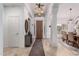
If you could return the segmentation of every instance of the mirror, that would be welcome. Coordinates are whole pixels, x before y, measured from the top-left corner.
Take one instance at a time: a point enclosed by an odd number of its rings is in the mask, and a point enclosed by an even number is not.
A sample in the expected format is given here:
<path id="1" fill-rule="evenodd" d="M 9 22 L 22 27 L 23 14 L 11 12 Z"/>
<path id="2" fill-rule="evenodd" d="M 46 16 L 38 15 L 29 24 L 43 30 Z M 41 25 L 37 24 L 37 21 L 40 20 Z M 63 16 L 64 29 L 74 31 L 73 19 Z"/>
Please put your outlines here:
<path id="1" fill-rule="evenodd" d="M 28 30 L 28 22 L 29 21 L 25 20 L 25 31 L 27 34 Z"/>

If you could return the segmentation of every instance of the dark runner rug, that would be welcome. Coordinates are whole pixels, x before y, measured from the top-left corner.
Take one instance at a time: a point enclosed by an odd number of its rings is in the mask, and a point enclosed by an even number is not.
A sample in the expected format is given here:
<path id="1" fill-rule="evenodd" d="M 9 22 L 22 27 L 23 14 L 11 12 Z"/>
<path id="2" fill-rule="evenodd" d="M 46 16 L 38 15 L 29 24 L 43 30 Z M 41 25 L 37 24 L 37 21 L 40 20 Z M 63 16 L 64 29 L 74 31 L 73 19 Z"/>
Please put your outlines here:
<path id="1" fill-rule="evenodd" d="M 36 40 L 33 46 L 29 55 L 30 56 L 45 56 L 45 54 L 43 48 L 42 40 L 40 39 L 36 39 Z"/>

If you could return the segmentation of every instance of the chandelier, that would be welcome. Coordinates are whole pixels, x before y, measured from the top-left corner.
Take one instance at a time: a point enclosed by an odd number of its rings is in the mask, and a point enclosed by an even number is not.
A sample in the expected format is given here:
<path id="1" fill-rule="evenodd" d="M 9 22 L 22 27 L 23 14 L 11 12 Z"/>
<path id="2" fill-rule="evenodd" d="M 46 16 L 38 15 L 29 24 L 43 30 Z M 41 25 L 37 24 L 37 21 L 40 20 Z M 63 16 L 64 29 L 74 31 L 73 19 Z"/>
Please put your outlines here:
<path id="1" fill-rule="evenodd" d="M 42 16 L 44 12 L 44 8 L 42 7 L 45 6 L 39 3 L 35 5 L 35 14 L 39 16 Z"/>

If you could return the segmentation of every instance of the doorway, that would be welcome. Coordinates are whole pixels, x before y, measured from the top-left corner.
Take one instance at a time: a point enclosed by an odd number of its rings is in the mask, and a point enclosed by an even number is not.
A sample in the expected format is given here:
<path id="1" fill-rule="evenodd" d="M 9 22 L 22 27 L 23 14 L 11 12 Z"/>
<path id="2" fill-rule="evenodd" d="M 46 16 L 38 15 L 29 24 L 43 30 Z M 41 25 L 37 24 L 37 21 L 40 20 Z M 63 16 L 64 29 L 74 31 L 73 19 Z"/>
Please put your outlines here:
<path id="1" fill-rule="evenodd" d="M 42 39 L 43 37 L 43 21 L 36 21 L 36 39 Z"/>

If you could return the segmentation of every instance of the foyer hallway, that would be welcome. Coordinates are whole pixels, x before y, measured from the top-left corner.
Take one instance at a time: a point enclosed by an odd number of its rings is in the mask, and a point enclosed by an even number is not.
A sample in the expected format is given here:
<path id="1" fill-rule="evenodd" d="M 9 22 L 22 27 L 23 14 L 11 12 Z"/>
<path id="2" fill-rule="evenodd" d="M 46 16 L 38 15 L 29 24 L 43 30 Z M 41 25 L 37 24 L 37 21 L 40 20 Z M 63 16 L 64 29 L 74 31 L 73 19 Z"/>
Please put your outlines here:
<path id="1" fill-rule="evenodd" d="M 44 50 L 43 47 L 42 40 L 40 39 L 36 39 L 36 40 L 33 46 L 29 55 L 30 56 L 45 56 Z"/>
<path id="2" fill-rule="evenodd" d="M 4 41 L 3 43 L 4 47 L 2 48 L 4 48 L 3 52 L 4 50 L 3 54 L 5 55 L 16 56 L 21 56 L 19 55 L 23 56 L 36 55 L 42 56 L 41 55 L 43 56 L 50 55 L 56 55 L 56 53 L 57 47 L 55 50 L 53 47 L 53 50 L 51 45 L 49 41 L 50 39 L 51 43 L 52 41 L 53 43 L 56 36 L 56 27 L 55 29 L 56 25 L 56 21 L 57 13 L 59 4 L 43 3 L 23 3 L 19 4 L 15 3 L 16 4 L 4 4 L 2 5 L 3 9 L 4 16 L 3 14 L 4 26 L 3 24 L 4 28 Z M 31 35 L 30 36 L 31 40 L 29 38 L 28 41 L 25 37 L 25 35 L 29 33 L 29 31 Z M 36 42 L 35 39 L 35 38 L 39 38 L 40 37 L 43 39 L 40 41 L 36 40 Z M 26 43 L 29 44 L 31 45 L 31 46 L 32 47 L 25 47 Z M 34 45 L 33 44 L 33 42 L 34 40 L 35 42 Z M 56 19 L 56 20 L 52 20 L 53 18 Z M 54 15 L 53 17 L 49 15 Z M 56 40 L 55 43 L 54 45 L 56 45 Z M 32 45 L 29 43 L 31 42 L 32 44 Z M 38 52 L 38 54 L 36 53 L 35 52 Z M 52 25 L 51 23 L 52 21 Z M 53 51 L 51 51 L 52 49 Z M 36 51 L 35 50 L 36 48 Z"/>
<path id="3" fill-rule="evenodd" d="M 44 52 L 43 50 L 41 51 L 45 53 L 45 56 L 79 56 L 79 52 L 78 49 L 75 49 L 71 47 L 69 48 L 70 47 L 61 41 L 59 41 L 58 47 L 55 47 L 51 45 L 47 39 L 42 39 L 42 41 Z M 32 43 L 32 46 L 31 47 L 21 48 L 4 48 L 3 53 L 4 56 L 29 56 L 31 51 L 32 50 L 34 53 L 34 49 L 33 51 L 32 48 L 34 48 Z M 34 45 L 35 44 L 37 43 L 34 43 Z M 37 48 L 36 50 L 38 50 Z M 37 45 L 35 45 L 35 46 L 36 46 Z M 40 54 L 40 56 L 41 56 L 41 55 Z M 43 56 L 44 56 L 44 55 L 43 54 Z"/>
<path id="4" fill-rule="evenodd" d="M 43 39 L 41 40 L 35 40 L 35 42 L 30 46 L 32 47 L 20 48 L 4 48 L 4 52 L 3 50 L 4 54 L 2 55 L 7 56 L 55 56 L 57 51 L 57 48 L 56 47 L 52 47 L 48 40 L 47 39 Z"/>
<path id="5" fill-rule="evenodd" d="M 2 8 L 0 8 L 3 11 L 1 15 L 4 15 L 2 16 L 3 20 L 3 35 L 4 33 L 3 38 L 3 45 L 2 50 L 3 48 L 3 54 L 1 55 L 8 56 L 74 56 L 72 55 L 77 56 L 79 55 L 79 49 L 66 44 L 67 43 L 62 41 L 64 36 L 65 36 L 65 40 L 69 41 L 73 41 L 72 40 L 77 44 L 79 44 L 79 14 L 76 14 L 79 12 L 75 12 L 79 10 L 79 8 L 77 7 L 79 4 L 57 4 L 53 3 L 55 4 L 50 3 L 48 4 L 49 3 L 44 4 L 40 3 L 39 4 L 35 3 L 29 3 L 31 4 L 27 3 L 29 4 L 26 3 L 20 4 L 14 3 L 16 4 L 1 4 Z M 71 21 L 71 17 L 70 19 L 68 15 L 67 17 L 68 9 L 70 11 L 72 9 L 76 10 L 72 13 L 75 15 L 76 15 L 72 22 Z M 73 39 L 74 39 L 72 36 L 71 40 L 70 39 L 71 35 L 69 37 L 68 33 L 70 32 L 74 32 L 73 33 L 75 32 L 76 35 L 74 36 L 77 38 L 76 42 Z M 62 31 L 67 32 L 64 34 L 68 34 L 66 36 L 62 33 Z M 35 38 L 42 38 L 42 40 L 38 40 Z M 28 45 L 30 45 L 30 47 L 25 47 Z M 75 18 L 77 19 L 75 22 Z M 72 7 L 72 8 L 69 7 L 73 6 Z M 64 12 L 63 10 L 64 8 Z M 67 13 L 65 13 L 66 11 Z M 73 23 L 74 21 L 74 25 Z M 73 42 L 72 44 L 74 44 Z M 77 31 L 74 31 L 75 30 Z"/>

